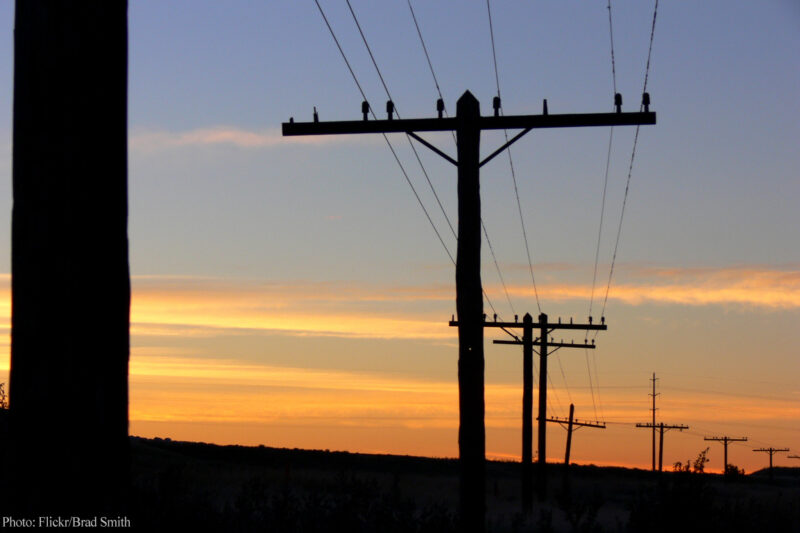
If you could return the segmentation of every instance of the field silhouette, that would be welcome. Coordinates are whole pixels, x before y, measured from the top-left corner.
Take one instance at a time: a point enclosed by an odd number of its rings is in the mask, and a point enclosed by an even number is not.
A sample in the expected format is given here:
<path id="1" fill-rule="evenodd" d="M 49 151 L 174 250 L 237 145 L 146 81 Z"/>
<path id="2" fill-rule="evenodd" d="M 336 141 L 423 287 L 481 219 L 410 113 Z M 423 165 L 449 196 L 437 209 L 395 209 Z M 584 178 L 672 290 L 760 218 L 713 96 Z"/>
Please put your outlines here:
<path id="1" fill-rule="evenodd" d="M 131 437 L 132 469 L 131 516 L 134 526 L 143 529 L 181 528 L 198 531 L 347 532 L 445 532 L 458 530 L 458 460 L 261 447 L 227 446 Z M 686 472 L 665 472 L 659 475 L 640 469 L 571 465 L 566 479 L 563 465 L 548 465 L 552 494 L 544 503 L 536 502 L 528 518 L 521 514 L 519 462 L 487 462 L 487 530 L 495 532 L 560 531 L 673 531 L 690 526 L 712 531 L 797 531 L 800 526 L 800 468 L 776 468 L 772 482 L 764 471 L 726 481 L 721 475 Z"/>

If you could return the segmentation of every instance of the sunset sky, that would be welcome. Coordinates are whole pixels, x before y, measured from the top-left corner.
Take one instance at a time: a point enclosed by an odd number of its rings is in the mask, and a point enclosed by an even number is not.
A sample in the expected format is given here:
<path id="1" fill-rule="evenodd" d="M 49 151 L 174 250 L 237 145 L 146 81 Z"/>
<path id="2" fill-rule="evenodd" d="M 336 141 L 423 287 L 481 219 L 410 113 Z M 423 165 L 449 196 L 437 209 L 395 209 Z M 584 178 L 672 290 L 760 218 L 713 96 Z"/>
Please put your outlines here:
<path id="1" fill-rule="evenodd" d="M 129 225 L 132 283 L 130 386 L 130 434 L 212 442 L 453 457 L 458 456 L 457 335 L 446 323 L 455 312 L 454 268 L 395 160 L 381 136 L 282 138 L 280 122 L 311 120 L 314 105 L 323 121 L 360 119 L 361 96 L 313 0 L 272 2 L 191 0 L 132 0 L 129 4 Z M 722 469 L 722 444 L 703 442 L 703 436 L 748 436 L 749 442 L 730 445 L 729 461 L 749 471 L 766 466 L 768 457 L 751 449 L 772 446 L 800 451 L 800 236 L 800 4 L 793 0 L 744 3 L 712 0 L 701 2 L 660 2 L 647 89 L 659 124 L 640 129 L 615 268 L 604 313 L 609 329 L 596 337 L 597 351 L 561 350 L 550 356 L 550 415 L 564 417 L 572 401 L 578 419 L 607 421 L 607 429 L 580 429 L 573 438 L 573 461 L 650 468 L 650 433 L 634 423 L 650 421 L 650 376 L 658 374 L 658 420 L 691 428 L 665 435 L 664 465 L 688 460 L 710 445 L 711 470 Z M 596 283 L 591 300 L 610 129 L 535 130 L 513 146 L 511 152 L 541 309 L 553 318 L 601 316 L 636 128 L 614 129 Z M 499 83 L 505 115 L 540 113 L 545 97 L 551 113 L 611 112 L 613 92 L 607 1 L 493 1 L 491 6 Z M 465 89 L 473 92 L 487 115 L 497 90 L 486 2 L 479 2 L 411 1 L 449 113 Z M 481 169 L 483 218 L 502 277 L 484 237 L 482 283 L 501 318 L 538 312 L 508 157 L 503 154 Z M 350 1 L 402 118 L 434 117 L 438 95 L 407 1 Z M 13 66 L 13 1 L 0 1 L 0 212 L 0 382 L 7 381 L 10 343 L 10 251 Z M 486 330 L 487 453 L 491 458 L 519 459 L 521 433 L 521 348 L 490 343 L 502 335 Z M 640 107 L 654 2 L 612 1 L 616 81 L 626 112 Z M 319 0 L 375 112 L 384 117 L 386 94 L 344 0 Z M 457 243 L 405 136 L 391 135 L 397 155 L 453 258 Z M 452 226 L 456 226 L 456 174 L 453 166 L 418 144 L 418 153 Z M 553 424 L 548 429 L 548 458 L 562 461 L 565 431 Z M 502 131 L 482 134 L 481 151 L 486 156 L 503 142 Z M 425 136 L 452 155 L 455 142 L 445 133 Z M 780 453 L 775 464 L 800 466 Z"/>

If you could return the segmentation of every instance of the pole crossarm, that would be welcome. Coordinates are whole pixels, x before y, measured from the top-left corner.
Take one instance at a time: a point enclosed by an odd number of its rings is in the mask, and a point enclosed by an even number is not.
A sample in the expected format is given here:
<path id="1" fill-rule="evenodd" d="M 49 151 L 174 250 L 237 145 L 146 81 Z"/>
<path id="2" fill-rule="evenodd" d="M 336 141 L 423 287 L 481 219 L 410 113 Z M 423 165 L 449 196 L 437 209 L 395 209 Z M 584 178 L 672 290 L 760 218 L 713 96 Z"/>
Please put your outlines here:
<path id="1" fill-rule="evenodd" d="M 477 129 L 484 130 L 517 129 L 533 129 L 571 127 L 594 127 L 636 125 L 656 125 L 656 112 L 629 112 L 625 113 L 552 114 L 540 115 L 484 116 L 477 118 Z M 330 121 L 295 122 L 292 117 L 289 122 L 282 123 L 282 136 L 385 133 L 404 133 L 430 131 L 454 131 L 460 126 L 458 117 L 447 118 L 397 119 L 380 120 Z"/>
<path id="2" fill-rule="evenodd" d="M 681 431 L 685 429 L 689 429 L 689 426 L 681 424 L 671 425 L 664 424 L 658 423 L 659 424 L 645 423 L 637 423 L 636 426 L 638 428 L 651 428 L 655 427 L 659 429 L 669 430 L 670 429 L 677 429 Z"/>
<path id="3" fill-rule="evenodd" d="M 751 451 L 756 452 L 766 452 L 773 456 L 774 453 L 781 452 L 787 452 L 791 451 L 787 448 L 777 449 L 779 448 L 775 448 L 769 447 L 771 448 L 762 448 L 754 449 Z"/>
<path id="4" fill-rule="evenodd" d="M 711 441 L 728 442 L 747 441 L 748 437 L 736 438 L 725 436 L 723 437 L 704 437 L 704 441 Z"/>
<path id="5" fill-rule="evenodd" d="M 599 324 L 592 324 L 559 323 L 553 323 L 547 322 L 546 326 L 550 331 L 558 329 L 583 330 L 607 330 L 608 328 L 605 323 Z M 523 328 L 524 326 L 523 322 L 509 322 L 487 321 L 484 320 L 483 327 L 494 327 L 508 329 L 519 328 Z M 456 320 L 449 321 L 449 326 L 454 327 L 458 326 L 459 322 Z M 534 322 L 536 329 L 540 327 L 540 322 Z M 584 347 L 582 344 L 580 347 Z"/>
<path id="6" fill-rule="evenodd" d="M 796 455 L 788 455 L 787 458 L 796 459 L 800 459 L 800 456 Z"/>
<path id="7" fill-rule="evenodd" d="M 551 342 L 546 342 L 548 347 L 557 348 L 576 348 L 595 349 L 596 346 L 587 342 L 583 343 L 573 343 Z M 520 340 L 493 340 L 493 344 L 520 345 L 525 345 L 524 341 Z M 543 343 L 537 340 L 530 343 L 534 346 L 541 346 Z"/>
<path id="8" fill-rule="evenodd" d="M 601 428 L 605 429 L 607 424 L 599 422 L 587 422 L 576 420 L 572 420 L 572 426 L 588 427 Z M 570 422 L 568 417 L 561 418 L 557 417 L 550 417 L 546 418 L 546 422 L 558 423 L 562 425 L 565 424 L 569 424 Z"/>

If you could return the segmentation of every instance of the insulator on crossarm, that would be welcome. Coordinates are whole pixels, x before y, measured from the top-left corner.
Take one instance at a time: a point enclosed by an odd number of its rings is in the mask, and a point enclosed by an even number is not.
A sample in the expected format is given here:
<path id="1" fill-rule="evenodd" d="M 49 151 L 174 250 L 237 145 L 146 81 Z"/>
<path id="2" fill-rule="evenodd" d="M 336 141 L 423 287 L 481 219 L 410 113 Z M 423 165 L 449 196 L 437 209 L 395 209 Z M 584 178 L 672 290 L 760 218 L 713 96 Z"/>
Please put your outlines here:
<path id="1" fill-rule="evenodd" d="M 495 313 L 493 314 L 494 322 L 497 322 L 497 314 Z"/>
<path id="2" fill-rule="evenodd" d="M 548 104 L 547 99 L 544 99 L 543 102 L 543 115 L 548 115 Z"/>
<path id="3" fill-rule="evenodd" d="M 451 322 L 455 322 L 455 316 L 453 315 L 451 315 Z"/>
<path id="4" fill-rule="evenodd" d="M 289 123 L 294 123 L 294 119 L 295 118 L 291 117 L 290 116 Z"/>
<path id="5" fill-rule="evenodd" d="M 392 101 L 388 100 L 386 105 L 386 109 L 388 116 L 388 120 L 392 120 L 393 118 L 394 109 L 394 105 Z"/>
<path id="6" fill-rule="evenodd" d="M 443 114 L 445 107 L 444 100 L 440 97 L 437 101 L 437 106 L 438 118 L 443 118 Z"/>
<path id="7" fill-rule="evenodd" d="M 594 347 L 595 344 L 595 338 L 594 340 L 593 338 L 591 342 Z"/>
<path id="8" fill-rule="evenodd" d="M 315 106 L 314 105 L 313 112 L 313 121 L 316 122 L 314 123 L 319 122 L 319 118 L 317 110 Z"/>
<path id="9" fill-rule="evenodd" d="M 363 120 L 366 121 L 368 120 L 368 115 L 370 108 L 369 104 L 366 100 L 362 102 L 361 110 L 363 115 Z"/>
<path id="10" fill-rule="evenodd" d="M 483 316 L 483 321 L 486 322 L 487 314 L 484 313 Z"/>
<path id="11" fill-rule="evenodd" d="M 605 322 L 605 317 L 603 316 L 601 316 L 601 324 L 603 324 L 604 326 Z"/>
<path id="12" fill-rule="evenodd" d="M 493 99 L 493 103 L 494 115 L 495 117 L 499 116 L 499 113 L 501 105 L 501 100 L 499 96 L 495 96 Z"/>
<path id="13" fill-rule="evenodd" d="M 518 314 L 517 316 L 515 313 L 514 318 L 515 323 L 518 322 Z"/>
<path id="14" fill-rule="evenodd" d="M 574 318 L 570 317 L 570 324 L 573 324 L 573 319 Z"/>
<path id="15" fill-rule="evenodd" d="M 592 316 L 589 316 L 588 319 L 590 325 L 592 324 L 593 320 Z"/>
<path id="16" fill-rule="evenodd" d="M 622 100 L 622 96 L 620 93 L 616 93 L 614 97 L 614 104 L 616 108 L 616 113 L 621 113 Z"/>
<path id="17" fill-rule="evenodd" d="M 649 93 L 645 92 L 644 91 L 642 99 L 642 103 L 645 112 L 649 112 L 650 98 L 650 97 Z"/>
<path id="18" fill-rule="evenodd" d="M 561 318 L 559 315 L 558 320 L 558 324 L 561 324 Z"/>

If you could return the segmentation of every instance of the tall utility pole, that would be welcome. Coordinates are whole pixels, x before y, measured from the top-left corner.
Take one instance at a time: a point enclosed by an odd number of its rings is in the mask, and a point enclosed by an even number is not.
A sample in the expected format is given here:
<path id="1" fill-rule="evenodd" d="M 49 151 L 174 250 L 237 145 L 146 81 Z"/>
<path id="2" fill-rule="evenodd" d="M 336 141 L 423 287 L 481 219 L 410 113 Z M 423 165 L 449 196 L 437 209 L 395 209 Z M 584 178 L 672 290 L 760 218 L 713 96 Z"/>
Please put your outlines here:
<path id="1" fill-rule="evenodd" d="M 12 262 L 10 390 L 10 458 L 8 485 L 17 515 L 111 516 L 124 513 L 129 474 L 128 383 L 130 293 L 127 226 L 127 108 L 127 1 L 16 1 L 14 43 Z"/>
<path id="2" fill-rule="evenodd" d="M 652 390 L 653 392 L 649 394 L 652 398 L 652 406 L 651 410 L 652 414 L 652 470 L 655 471 L 656 469 L 656 410 L 657 412 L 656 403 L 656 398 L 660 393 L 656 394 L 656 381 L 658 380 L 654 371 L 652 379 Z"/>
<path id="3" fill-rule="evenodd" d="M 728 444 L 731 442 L 744 442 L 748 440 L 747 437 L 734 438 L 727 436 L 721 437 L 704 437 L 704 441 L 715 441 L 722 442 L 724 447 L 724 466 L 723 475 L 727 476 L 728 470 Z"/>
<path id="4" fill-rule="evenodd" d="M 515 340 L 493 340 L 494 344 L 519 345 L 523 346 L 522 466 L 522 496 L 523 512 L 529 513 L 532 507 L 532 473 L 533 365 L 534 346 L 540 347 L 538 352 L 540 365 L 539 380 L 538 450 L 539 480 L 538 492 L 541 500 L 546 496 L 546 474 L 545 470 L 546 458 L 547 367 L 547 356 L 561 348 L 574 348 L 595 349 L 594 340 L 590 345 L 585 339 L 584 344 L 556 342 L 552 339 L 548 340 L 548 336 L 556 329 L 583 330 L 608 330 L 603 317 L 600 324 L 593 324 L 590 316 L 588 324 L 574 324 L 571 318 L 569 324 L 562 324 L 560 317 L 557 323 L 550 323 L 546 314 L 540 313 L 536 327 L 539 331 L 539 337 L 533 338 L 534 325 L 532 316 L 526 312 L 522 322 L 496 322 L 484 322 L 483 327 L 501 328 L 505 331 L 522 328 L 523 332 L 522 340 L 515 336 Z M 459 326 L 458 321 L 452 320 L 450 326 Z"/>
<path id="5" fill-rule="evenodd" d="M 659 430 L 659 449 L 658 470 L 660 473 L 663 469 L 663 443 L 665 431 L 672 429 L 677 429 L 681 431 L 690 428 L 686 425 L 678 424 L 669 425 L 662 423 L 656 423 L 656 398 L 660 393 L 657 394 L 655 386 L 657 379 L 654 372 L 653 377 L 650 379 L 653 383 L 653 392 L 648 395 L 652 397 L 653 407 L 651 408 L 652 414 L 652 422 L 648 423 L 637 423 L 636 428 L 652 428 L 653 435 L 652 454 L 653 457 L 652 470 L 656 471 L 655 453 L 656 447 L 655 440 L 656 430 Z"/>
<path id="6" fill-rule="evenodd" d="M 787 448 L 777 449 L 779 448 L 768 447 L 770 448 L 760 448 L 752 450 L 755 452 L 764 452 L 769 454 L 769 476 L 771 480 L 773 476 L 773 454 L 780 452 L 787 452 L 791 451 Z"/>
<path id="7" fill-rule="evenodd" d="M 569 416 L 568 419 L 562 419 L 558 417 L 552 417 L 545 420 L 548 422 L 557 423 L 567 430 L 567 435 L 565 457 L 565 466 L 569 466 L 571 448 L 572 432 L 582 427 L 600 428 L 605 429 L 606 427 L 605 423 L 582 421 L 574 419 L 574 404 L 570 404 Z"/>
<path id="8" fill-rule="evenodd" d="M 460 481 L 460 503 L 462 527 L 481 532 L 485 526 L 485 453 L 483 318 L 483 295 L 480 274 L 480 219 L 479 169 L 532 129 L 551 128 L 656 124 L 656 114 L 649 111 L 650 98 L 646 92 L 643 97 L 644 112 L 626 113 L 621 112 L 621 96 L 615 95 L 616 113 L 549 115 L 544 107 L 541 115 L 500 116 L 500 97 L 493 99 L 494 116 L 481 116 L 477 99 L 467 90 L 458 101 L 456 117 L 443 118 L 444 102 L 437 101 L 438 118 L 424 119 L 394 119 L 394 104 L 387 101 L 387 119 L 368 121 L 369 103 L 362 102 L 363 120 L 320 122 L 315 112 L 314 122 L 290 122 L 281 124 L 284 136 L 383 133 L 405 133 L 458 167 L 458 241 L 456 272 L 456 304 L 458 316 L 459 350 L 458 366 L 460 421 L 459 433 Z M 522 128 L 522 131 L 481 161 L 479 151 L 481 131 Z M 417 132 L 455 131 L 457 139 L 457 160 L 420 137 Z"/>

